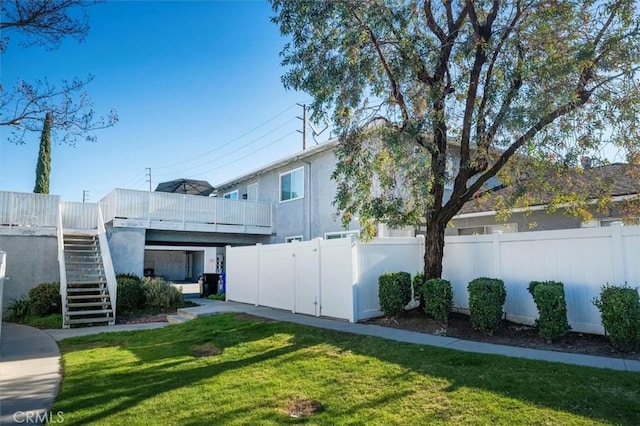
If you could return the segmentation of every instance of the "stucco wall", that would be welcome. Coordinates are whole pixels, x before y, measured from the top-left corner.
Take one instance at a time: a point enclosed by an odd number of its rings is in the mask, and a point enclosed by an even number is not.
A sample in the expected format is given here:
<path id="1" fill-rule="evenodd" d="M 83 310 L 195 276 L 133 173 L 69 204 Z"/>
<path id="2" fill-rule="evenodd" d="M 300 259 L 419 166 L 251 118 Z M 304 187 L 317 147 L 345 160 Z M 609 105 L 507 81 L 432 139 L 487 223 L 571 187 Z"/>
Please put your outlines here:
<path id="1" fill-rule="evenodd" d="M 43 282 L 54 282 L 59 281 L 59 267 L 57 259 L 57 238 L 53 236 L 14 236 L 0 235 L 0 251 L 6 251 L 6 276 L 4 284 L 4 296 L 2 302 L 5 307 L 13 301 L 27 295 L 30 289 Z"/>
<path id="2" fill-rule="evenodd" d="M 258 201 L 270 202 L 274 205 L 273 218 L 273 234 L 267 243 L 285 243 L 286 237 L 301 236 L 306 240 L 324 236 L 325 232 L 336 232 L 344 230 L 339 218 L 335 216 L 336 208 L 332 204 L 336 195 L 337 185 L 330 177 L 336 167 L 336 160 L 332 150 L 328 149 L 312 155 L 302 160 L 292 161 L 285 165 L 228 188 L 222 192 L 229 192 L 237 189 L 240 197 L 247 192 L 247 186 L 258 182 Z M 296 200 L 280 202 L 279 196 L 280 175 L 301 167 L 304 167 L 304 197 Z M 354 230 L 360 229 L 357 221 L 353 221 L 348 228 Z"/>
<path id="3" fill-rule="evenodd" d="M 143 277 L 145 242 L 145 229 L 113 227 L 107 224 L 106 228 L 114 269 L 116 273 L 132 273 Z"/>

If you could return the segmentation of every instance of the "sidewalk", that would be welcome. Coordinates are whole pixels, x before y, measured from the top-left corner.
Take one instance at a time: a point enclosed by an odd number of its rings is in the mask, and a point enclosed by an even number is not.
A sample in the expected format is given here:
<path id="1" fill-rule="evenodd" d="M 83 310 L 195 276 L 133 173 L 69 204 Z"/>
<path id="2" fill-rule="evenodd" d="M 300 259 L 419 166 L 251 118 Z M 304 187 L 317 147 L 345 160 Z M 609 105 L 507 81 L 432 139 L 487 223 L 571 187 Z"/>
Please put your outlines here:
<path id="1" fill-rule="evenodd" d="M 2 322 L 2 328 L 0 346 L 0 425 L 31 424 L 42 424 L 44 420 L 50 419 L 49 410 L 57 394 L 61 378 L 60 369 L 60 354 L 56 342 L 47 334 L 40 330 L 26 326 Z"/>

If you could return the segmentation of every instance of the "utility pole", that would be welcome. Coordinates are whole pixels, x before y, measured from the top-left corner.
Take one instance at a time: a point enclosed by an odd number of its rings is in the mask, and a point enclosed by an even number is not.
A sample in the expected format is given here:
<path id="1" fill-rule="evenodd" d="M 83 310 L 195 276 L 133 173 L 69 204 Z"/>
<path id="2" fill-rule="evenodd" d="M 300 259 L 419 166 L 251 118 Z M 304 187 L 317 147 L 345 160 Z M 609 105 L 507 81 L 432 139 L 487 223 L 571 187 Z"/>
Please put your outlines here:
<path id="1" fill-rule="evenodd" d="M 296 104 L 302 107 L 303 111 L 303 116 L 301 117 L 298 116 L 297 118 L 302 120 L 303 124 L 302 131 L 297 130 L 299 131 L 297 132 L 302 133 L 302 142 L 303 150 L 306 150 L 306 129 L 307 125 L 306 110 L 306 104 Z"/>
<path id="2" fill-rule="evenodd" d="M 144 169 L 147 170 L 147 180 L 146 180 L 149 184 L 149 190 L 151 193 L 152 189 L 152 180 L 151 169 L 152 168 L 148 167 Z"/>
<path id="3" fill-rule="evenodd" d="M 84 203 L 88 201 L 89 199 L 89 190 L 83 190 L 82 201 Z"/>

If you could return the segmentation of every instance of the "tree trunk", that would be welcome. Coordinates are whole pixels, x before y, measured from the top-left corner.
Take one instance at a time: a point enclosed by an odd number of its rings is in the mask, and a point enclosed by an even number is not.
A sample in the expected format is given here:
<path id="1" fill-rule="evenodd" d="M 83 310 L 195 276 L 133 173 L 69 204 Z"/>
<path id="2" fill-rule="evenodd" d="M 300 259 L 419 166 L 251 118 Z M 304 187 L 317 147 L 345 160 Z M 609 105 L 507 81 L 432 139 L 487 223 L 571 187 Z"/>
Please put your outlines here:
<path id="1" fill-rule="evenodd" d="M 424 272 L 426 280 L 434 278 L 441 278 L 442 274 L 442 265 L 444 250 L 444 237 L 446 225 L 446 221 L 439 220 L 436 218 L 432 218 L 427 223 L 427 227 L 425 239 Z"/>

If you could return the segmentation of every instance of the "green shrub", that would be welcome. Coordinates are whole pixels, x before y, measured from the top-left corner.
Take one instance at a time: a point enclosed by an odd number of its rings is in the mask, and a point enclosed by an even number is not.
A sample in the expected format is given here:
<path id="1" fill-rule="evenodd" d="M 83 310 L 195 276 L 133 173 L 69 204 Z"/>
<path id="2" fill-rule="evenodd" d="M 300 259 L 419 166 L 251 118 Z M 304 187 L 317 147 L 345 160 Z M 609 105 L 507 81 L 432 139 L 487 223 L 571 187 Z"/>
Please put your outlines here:
<path id="1" fill-rule="evenodd" d="M 379 278 L 379 298 L 380 308 L 386 316 L 394 316 L 402 312 L 404 308 L 411 300 L 411 277 L 409 273 L 405 272 L 391 272 L 382 274 Z"/>
<path id="2" fill-rule="evenodd" d="M 613 346 L 617 349 L 624 352 L 633 350 L 640 347 L 640 299 L 637 289 L 624 286 L 625 287 L 607 286 L 601 288 L 600 298 L 593 299 L 594 305 L 600 310 L 602 323 L 610 339 Z"/>
<path id="3" fill-rule="evenodd" d="M 541 282 L 534 281 L 529 284 L 528 290 L 532 295 L 538 309 L 539 317 L 536 322 L 540 335 L 547 340 L 551 341 L 565 335 L 570 329 L 567 319 L 567 312 L 563 283 L 551 281 Z"/>
<path id="4" fill-rule="evenodd" d="M 165 281 L 161 278 L 144 278 L 145 300 L 146 301 L 145 306 L 153 310 L 165 310 L 180 307 L 184 302 L 183 294 L 171 284 Z"/>
<path id="5" fill-rule="evenodd" d="M 420 272 L 413 277 L 412 282 L 412 286 L 414 297 L 414 299 L 420 301 L 420 306 L 424 306 L 424 301 L 422 293 L 423 287 L 422 289 L 425 279 L 424 273 Z"/>
<path id="6" fill-rule="evenodd" d="M 494 329 L 499 325 L 503 314 L 503 308 L 506 298 L 506 291 L 502 280 L 483 277 L 471 281 L 468 285 L 469 298 L 470 318 L 471 323 L 474 329 L 480 330 L 492 334 Z"/>
<path id="7" fill-rule="evenodd" d="M 448 321 L 448 315 L 453 306 L 453 293 L 451 284 L 449 281 L 442 279 L 429 279 L 422 286 L 421 294 L 424 301 L 424 309 L 426 314 L 441 322 L 443 325 L 447 325 Z"/>
<path id="8" fill-rule="evenodd" d="M 226 300 L 226 296 L 225 293 L 215 293 L 217 294 L 212 294 L 207 297 L 208 299 L 213 300 L 219 300 L 224 301 Z"/>
<path id="9" fill-rule="evenodd" d="M 145 288 L 141 278 L 134 274 L 121 274 L 116 274 L 117 288 L 117 312 L 120 314 L 125 314 L 143 308 L 145 303 Z"/>
<path id="10" fill-rule="evenodd" d="M 34 315 L 43 316 L 62 312 L 62 303 L 60 293 L 60 284 L 56 282 L 51 283 L 42 283 L 31 289 L 28 294 L 30 306 L 30 312 Z"/>
<path id="11" fill-rule="evenodd" d="M 9 304 L 7 318 L 15 321 L 20 320 L 28 316 L 30 313 L 31 308 L 29 298 L 23 297 L 19 299 L 15 299 Z"/>

